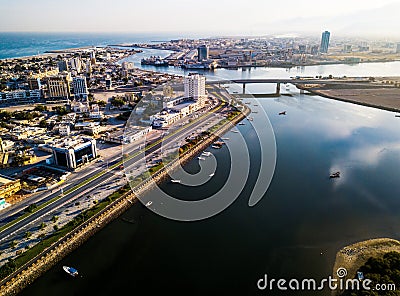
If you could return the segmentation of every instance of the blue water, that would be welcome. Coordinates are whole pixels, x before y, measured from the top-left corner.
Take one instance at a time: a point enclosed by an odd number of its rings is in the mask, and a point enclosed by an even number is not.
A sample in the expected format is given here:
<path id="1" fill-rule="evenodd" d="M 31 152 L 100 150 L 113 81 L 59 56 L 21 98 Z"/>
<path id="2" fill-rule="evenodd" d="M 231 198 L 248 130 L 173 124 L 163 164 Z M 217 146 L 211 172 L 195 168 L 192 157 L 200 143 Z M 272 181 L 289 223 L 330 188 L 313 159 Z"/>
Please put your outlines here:
<path id="1" fill-rule="evenodd" d="M 155 34 L 140 34 L 122 33 L 118 34 L 106 33 L 36 33 L 6 33 L 2 32 L 0 35 L 0 59 L 29 56 L 46 53 L 46 51 L 89 46 L 104 46 L 119 43 L 142 43 L 154 41 L 161 41 L 184 37 L 186 36 L 179 36 Z"/>

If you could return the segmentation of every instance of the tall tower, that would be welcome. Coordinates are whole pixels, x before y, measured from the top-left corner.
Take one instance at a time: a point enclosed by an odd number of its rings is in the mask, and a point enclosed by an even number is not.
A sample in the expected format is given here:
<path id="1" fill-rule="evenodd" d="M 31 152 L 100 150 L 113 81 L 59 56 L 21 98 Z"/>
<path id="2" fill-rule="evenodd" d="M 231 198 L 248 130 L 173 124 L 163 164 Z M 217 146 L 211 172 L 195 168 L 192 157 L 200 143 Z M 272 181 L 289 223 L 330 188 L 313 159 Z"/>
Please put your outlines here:
<path id="1" fill-rule="evenodd" d="M 184 87 L 185 97 L 188 98 L 193 98 L 195 101 L 204 99 L 206 96 L 206 80 L 205 76 L 195 73 L 190 73 L 189 75 L 185 77 L 184 82 Z"/>
<path id="2" fill-rule="evenodd" d="M 330 36 L 330 32 L 328 31 L 326 31 L 322 33 L 322 36 L 320 50 L 321 53 L 327 53 L 328 51 Z"/>
<path id="3" fill-rule="evenodd" d="M 198 61 L 207 60 L 209 57 L 209 49 L 207 45 L 200 45 L 202 46 L 198 47 Z"/>

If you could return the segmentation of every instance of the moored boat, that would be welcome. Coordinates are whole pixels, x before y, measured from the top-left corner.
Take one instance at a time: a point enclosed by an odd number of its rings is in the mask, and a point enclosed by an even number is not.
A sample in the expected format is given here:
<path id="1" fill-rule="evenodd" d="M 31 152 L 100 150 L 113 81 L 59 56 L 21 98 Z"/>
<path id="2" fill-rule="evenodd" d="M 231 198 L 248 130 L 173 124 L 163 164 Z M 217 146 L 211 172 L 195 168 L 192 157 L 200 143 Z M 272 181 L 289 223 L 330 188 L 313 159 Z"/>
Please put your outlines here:
<path id="1" fill-rule="evenodd" d="M 72 267 L 68 266 L 63 266 L 63 270 L 70 275 L 74 277 L 76 277 L 78 274 L 78 270 Z"/>

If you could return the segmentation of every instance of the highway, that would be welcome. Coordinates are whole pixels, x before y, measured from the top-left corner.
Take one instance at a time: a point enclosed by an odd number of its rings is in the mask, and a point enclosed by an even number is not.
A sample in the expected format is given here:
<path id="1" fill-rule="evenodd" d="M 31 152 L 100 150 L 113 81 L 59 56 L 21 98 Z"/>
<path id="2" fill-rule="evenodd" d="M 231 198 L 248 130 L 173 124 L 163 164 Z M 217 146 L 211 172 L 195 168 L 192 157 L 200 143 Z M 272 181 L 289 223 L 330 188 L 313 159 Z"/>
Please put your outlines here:
<path id="1" fill-rule="evenodd" d="M 63 189 L 64 195 L 60 196 L 60 191 L 58 188 L 57 192 L 44 194 L 45 198 L 42 197 L 41 204 L 54 198 L 54 201 L 44 206 L 35 212 L 7 227 L 0 232 L 0 242 L 13 236 L 18 232 L 22 232 L 27 226 L 37 221 L 42 217 L 54 211 L 64 205 L 70 203 L 75 200 L 83 194 L 91 191 L 98 186 L 106 182 L 113 182 L 122 178 L 116 174 L 120 171 L 118 164 L 122 161 L 121 155 L 108 160 L 108 165 L 104 162 L 99 166 L 98 164 L 94 166 L 76 174 Z M 139 163 L 143 163 L 143 156 L 145 151 L 146 158 L 151 156 L 155 153 L 158 153 L 161 148 L 165 149 L 168 145 L 173 146 L 182 141 L 189 135 L 196 132 L 199 128 L 216 121 L 215 112 L 209 112 L 204 114 L 198 122 L 193 122 L 184 126 L 177 126 L 173 129 L 169 129 L 169 133 L 166 137 L 156 139 L 149 143 L 144 150 L 139 150 L 138 145 L 131 146 L 129 151 L 123 151 L 132 157 L 124 162 L 125 171 L 128 171 Z M 5 219 L 8 221 L 13 220 L 22 215 L 21 210 L 27 206 L 25 205 L 21 208 L 16 208 L 16 212 L 11 219 Z M 221 102 L 215 107 L 221 109 Z M 29 203 L 34 202 L 31 199 Z M 93 180 L 85 181 L 90 179 L 93 178 Z M 107 171 L 107 165 L 109 168 Z"/>

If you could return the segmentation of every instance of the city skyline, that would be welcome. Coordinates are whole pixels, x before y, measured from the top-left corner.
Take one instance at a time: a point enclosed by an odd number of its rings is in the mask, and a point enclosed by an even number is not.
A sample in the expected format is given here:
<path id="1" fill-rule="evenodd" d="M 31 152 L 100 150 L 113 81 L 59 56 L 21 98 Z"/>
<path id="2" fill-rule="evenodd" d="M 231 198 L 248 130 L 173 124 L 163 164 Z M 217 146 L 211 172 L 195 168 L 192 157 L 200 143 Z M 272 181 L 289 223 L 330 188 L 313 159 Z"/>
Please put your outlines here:
<path id="1" fill-rule="evenodd" d="M 160 33 L 164 34 L 180 32 L 181 34 L 236 35 L 301 34 L 299 33 L 314 34 L 327 30 L 335 32 L 335 36 L 388 37 L 400 37 L 397 29 L 400 25 L 400 21 L 397 17 L 397 12 L 400 8 L 400 1 L 387 0 L 379 1 L 363 1 L 361 6 L 360 1 L 338 1 L 327 9 L 317 1 L 313 0 L 298 2 L 291 0 L 286 1 L 284 5 L 278 7 L 270 1 L 253 0 L 249 2 L 237 1 L 231 2 L 223 1 L 213 2 L 209 0 L 204 1 L 201 6 L 196 5 L 195 1 L 172 0 L 167 3 L 162 1 L 154 0 L 143 2 L 119 0 L 110 3 L 104 0 L 79 2 L 75 0 L 69 1 L 68 6 L 62 7 L 64 13 L 60 13 L 60 5 L 58 1 L 41 0 L 33 2 L 24 0 L 18 1 L 0 0 L 3 12 L 0 24 L 3 32 L 101 32 Z"/>

